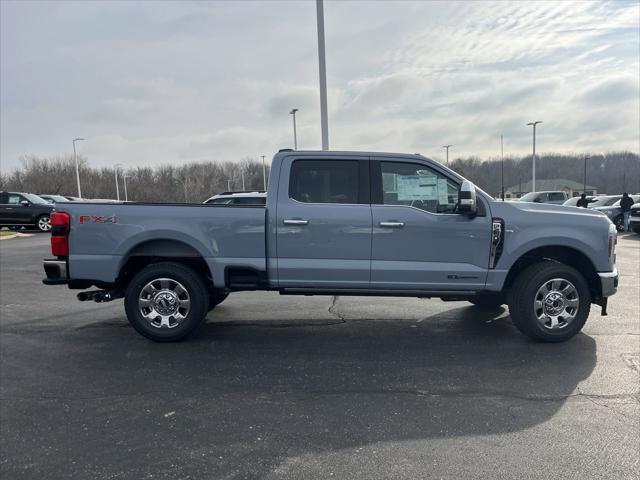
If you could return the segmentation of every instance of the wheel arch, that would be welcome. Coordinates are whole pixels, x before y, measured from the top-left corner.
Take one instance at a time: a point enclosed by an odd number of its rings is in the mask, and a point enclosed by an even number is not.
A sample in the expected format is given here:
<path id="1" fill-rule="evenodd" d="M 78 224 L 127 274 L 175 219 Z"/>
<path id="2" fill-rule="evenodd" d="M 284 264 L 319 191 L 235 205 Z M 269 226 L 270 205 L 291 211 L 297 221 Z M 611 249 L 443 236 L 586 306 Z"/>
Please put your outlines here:
<path id="1" fill-rule="evenodd" d="M 585 253 L 573 247 L 561 245 L 548 245 L 533 248 L 524 253 L 514 262 L 510 268 L 504 283 L 504 290 L 508 290 L 513 284 L 518 274 L 531 265 L 544 260 L 561 263 L 572 267 L 581 273 L 587 282 L 593 299 L 598 299 L 601 295 L 601 287 L 597 271 L 593 263 Z"/>
<path id="2" fill-rule="evenodd" d="M 195 247 L 184 241 L 171 238 L 157 238 L 148 240 L 144 240 L 132 246 L 122 258 L 118 270 L 116 284 L 121 287 L 126 287 L 131 278 L 138 272 L 149 265 L 162 262 L 174 262 L 188 266 L 201 275 L 209 289 L 213 289 L 213 275 L 202 253 Z"/>

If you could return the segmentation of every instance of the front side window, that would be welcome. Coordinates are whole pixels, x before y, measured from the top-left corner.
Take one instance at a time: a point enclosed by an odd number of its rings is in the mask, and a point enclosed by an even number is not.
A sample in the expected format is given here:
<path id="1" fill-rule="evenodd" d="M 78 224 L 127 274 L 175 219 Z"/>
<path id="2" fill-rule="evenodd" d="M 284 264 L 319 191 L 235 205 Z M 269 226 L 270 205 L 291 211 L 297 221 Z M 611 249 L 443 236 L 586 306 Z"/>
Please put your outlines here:
<path id="1" fill-rule="evenodd" d="M 15 194 L 8 194 L 8 203 L 11 204 L 18 204 L 22 201 L 26 200 L 23 196 Z"/>
<path id="2" fill-rule="evenodd" d="M 359 174 L 358 161 L 336 160 L 295 160 L 292 165 L 290 174 L 289 193 L 290 198 L 305 203 L 331 203 L 358 204 Z"/>
<path id="3" fill-rule="evenodd" d="M 549 200 L 552 201 L 561 201 L 565 199 L 565 197 L 563 193 L 561 192 L 554 192 L 549 194 Z"/>
<path id="4" fill-rule="evenodd" d="M 415 207 L 433 213 L 455 213 L 457 209 L 459 187 L 457 183 L 440 173 L 424 165 L 410 163 L 388 162 L 380 162 L 381 167 L 383 204 L 388 205 L 403 205 Z"/>

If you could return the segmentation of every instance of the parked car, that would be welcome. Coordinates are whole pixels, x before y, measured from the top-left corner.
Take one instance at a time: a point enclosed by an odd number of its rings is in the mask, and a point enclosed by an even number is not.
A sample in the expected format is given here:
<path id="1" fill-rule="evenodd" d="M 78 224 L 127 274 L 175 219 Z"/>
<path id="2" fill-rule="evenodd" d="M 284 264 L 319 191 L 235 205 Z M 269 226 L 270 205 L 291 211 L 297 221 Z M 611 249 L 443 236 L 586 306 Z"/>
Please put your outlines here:
<path id="1" fill-rule="evenodd" d="M 63 196 L 59 195 L 42 194 L 38 194 L 38 196 L 46 201 L 50 204 L 69 202 L 70 200 Z"/>
<path id="2" fill-rule="evenodd" d="M 221 205 L 265 205 L 267 194 L 263 191 L 243 192 L 226 192 L 213 196 L 202 203 L 208 204 Z"/>
<path id="3" fill-rule="evenodd" d="M 531 192 L 524 195 L 518 200 L 521 202 L 547 203 L 561 205 L 568 199 L 568 194 L 563 191 L 541 191 L 539 192 Z"/>
<path id="4" fill-rule="evenodd" d="M 230 292 L 264 290 L 296 295 L 374 295 L 467 300 L 478 307 L 495 308 L 507 302 L 512 320 L 522 333 L 538 340 L 554 342 L 568 340 L 583 328 L 593 303 L 600 305 L 606 314 L 607 298 L 616 292 L 618 275 L 615 266 L 616 229 L 604 216 L 592 210 L 522 202 L 498 202 L 446 166 L 417 154 L 286 151 L 279 152 L 273 159 L 266 205 L 112 204 L 68 203 L 53 214 L 51 245 L 54 258 L 44 260 L 45 284 L 65 284 L 74 289 L 99 288 L 78 293 L 79 300 L 108 301 L 122 297 L 129 322 L 140 334 L 157 341 L 175 341 L 191 333 L 203 320 L 207 312 L 223 301 Z"/>
<path id="5" fill-rule="evenodd" d="M 50 217 L 53 206 L 43 199 L 36 195 L 30 193 L 14 192 L 0 192 L 0 226 L 5 226 L 14 229 L 22 227 L 34 227 L 43 232 L 47 232 L 51 230 Z"/>
<path id="6" fill-rule="evenodd" d="M 75 202 L 78 201 L 84 201 L 87 199 L 82 199 L 78 197 L 70 196 L 65 196 L 65 198 L 69 201 Z"/>
<path id="7" fill-rule="evenodd" d="M 577 207 L 577 204 L 581 197 L 580 196 L 577 196 L 570 198 L 561 205 L 566 206 Z M 586 198 L 590 203 L 595 201 L 596 197 L 594 196 L 587 196 Z"/>
<path id="8" fill-rule="evenodd" d="M 594 210 L 604 213 L 613 222 L 619 232 L 624 230 L 624 219 L 620 205 L 620 199 L 619 199 L 610 206 L 599 207 L 595 207 Z M 634 200 L 634 204 L 640 202 L 640 195 L 636 194 L 629 196 Z"/>
<path id="9" fill-rule="evenodd" d="M 640 235 L 640 203 L 637 204 L 632 206 L 630 212 L 629 221 L 629 225 L 631 230 Z"/>

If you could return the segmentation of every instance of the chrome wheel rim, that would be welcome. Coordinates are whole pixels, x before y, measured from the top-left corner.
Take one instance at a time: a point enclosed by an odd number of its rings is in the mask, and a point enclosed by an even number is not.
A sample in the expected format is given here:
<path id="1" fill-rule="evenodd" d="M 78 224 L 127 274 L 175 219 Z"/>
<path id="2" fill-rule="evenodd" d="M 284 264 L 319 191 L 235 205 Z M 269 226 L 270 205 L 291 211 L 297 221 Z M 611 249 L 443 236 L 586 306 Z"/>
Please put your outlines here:
<path id="1" fill-rule="evenodd" d="M 51 229 L 50 218 L 50 217 L 46 216 L 48 217 L 43 217 L 38 220 L 38 228 L 43 231 L 48 231 Z"/>
<path id="2" fill-rule="evenodd" d="M 159 278 L 151 281 L 144 286 L 139 295 L 138 304 L 140 314 L 153 328 L 175 328 L 185 319 L 190 310 L 190 299 L 188 291 L 178 281 L 168 278 Z"/>
<path id="3" fill-rule="evenodd" d="M 566 328 L 575 318 L 579 309 L 579 295 L 575 286 L 568 280 L 561 278 L 555 278 L 544 282 L 537 292 L 534 301 L 534 313 L 538 321 L 545 329 L 552 330 L 557 330 Z"/>

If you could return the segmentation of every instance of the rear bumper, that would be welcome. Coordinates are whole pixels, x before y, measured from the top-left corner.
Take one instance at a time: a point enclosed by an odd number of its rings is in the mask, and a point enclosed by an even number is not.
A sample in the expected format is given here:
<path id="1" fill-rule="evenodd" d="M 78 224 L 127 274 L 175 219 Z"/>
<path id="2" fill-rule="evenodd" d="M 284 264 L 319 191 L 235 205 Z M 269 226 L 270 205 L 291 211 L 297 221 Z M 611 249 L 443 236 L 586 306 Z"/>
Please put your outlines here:
<path id="1" fill-rule="evenodd" d="M 611 296 L 615 294 L 617 290 L 618 282 L 619 277 L 616 268 L 611 272 L 599 272 L 598 275 L 600 279 L 601 287 L 601 296 L 604 298 Z"/>
<path id="2" fill-rule="evenodd" d="M 47 277 L 43 279 L 43 283 L 47 285 L 54 285 L 67 284 L 69 283 L 67 266 L 67 260 L 50 259 L 46 259 L 42 263 Z"/>

